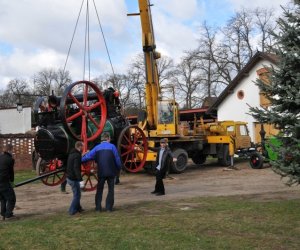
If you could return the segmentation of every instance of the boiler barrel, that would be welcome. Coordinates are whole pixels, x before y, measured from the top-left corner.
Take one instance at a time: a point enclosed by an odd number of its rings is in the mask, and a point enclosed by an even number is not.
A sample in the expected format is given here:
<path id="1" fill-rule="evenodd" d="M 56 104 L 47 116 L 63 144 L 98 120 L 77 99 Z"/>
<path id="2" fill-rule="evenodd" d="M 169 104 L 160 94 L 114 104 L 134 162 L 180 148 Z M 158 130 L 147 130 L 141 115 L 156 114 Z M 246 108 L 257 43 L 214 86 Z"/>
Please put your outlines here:
<path id="1" fill-rule="evenodd" d="M 67 154 L 74 145 L 74 141 L 67 134 L 62 126 L 54 125 L 53 126 L 49 126 L 46 128 L 40 128 L 37 132 L 35 139 L 35 148 L 36 150 L 43 159 L 48 160 L 52 159 L 57 158 L 61 159 L 66 158 Z"/>

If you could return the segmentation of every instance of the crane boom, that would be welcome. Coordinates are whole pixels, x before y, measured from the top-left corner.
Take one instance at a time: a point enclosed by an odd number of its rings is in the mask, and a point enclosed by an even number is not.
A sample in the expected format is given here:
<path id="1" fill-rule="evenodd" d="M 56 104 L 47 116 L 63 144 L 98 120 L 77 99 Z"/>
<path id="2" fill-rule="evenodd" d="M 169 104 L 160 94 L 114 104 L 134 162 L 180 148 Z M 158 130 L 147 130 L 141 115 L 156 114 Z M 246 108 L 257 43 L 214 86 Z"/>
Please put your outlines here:
<path id="1" fill-rule="evenodd" d="M 154 35 L 152 22 L 151 11 L 150 7 L 149 0 L 139 0 L 140 17 L 141 21 L 142 31 L 142 41 L 144 56 L 145 63 L 146 81 L 146 100 L 147 118 L 148 124 L 151 129 L 156 129 L 157 123 L 157 103 L 159 96 L 160 90 L 158 74 L 157 66 L 156 61 L 161 55 L 155 51 L 156 48 Z"/>
<path id="2" fill-rule="evenodd" d="M 142 112 L 141 120 L 139 122 L 139 126 L 151 137 L 174 136 L 178 136 L 178 104 L 173 100 L 162 100 L 160 91 L 159 76 L 156 60 L 160 58 L 160 53 L 156 52 L 156 47 L 151 14 L 151 7 L 150 0 L 138 0 L 139 8 L 139 13 L 128 14 L 129 16 L 133 16 L 139 15 L 142 29 L 142 44 L 143 48 L 146 79 L 145 87 L 146 115 Z"/>

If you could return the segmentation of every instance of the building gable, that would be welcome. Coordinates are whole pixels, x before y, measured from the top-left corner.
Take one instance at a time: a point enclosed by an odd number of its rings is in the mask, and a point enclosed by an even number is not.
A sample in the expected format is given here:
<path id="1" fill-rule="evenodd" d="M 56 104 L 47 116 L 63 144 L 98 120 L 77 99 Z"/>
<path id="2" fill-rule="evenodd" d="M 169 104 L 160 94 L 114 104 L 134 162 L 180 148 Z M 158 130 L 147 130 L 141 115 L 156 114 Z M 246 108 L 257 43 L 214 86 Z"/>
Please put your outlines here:
<path id="1" fill-rule="evenodd" d="M 254 82 L 260 77 L 263 81 L 267 72 L 264 66 L 276 65 L 278 61 L 274 56 L 269 54 L 258 52 L 254 56 L 234 79 L 220 95 L 214 104 L 209 110 L 208 113 L 217 108 L 218 120 L 230 120 L 243 121 L 248 123 L 249 133 L 253 141 L 257 141 L 257 136 L 255 134 L 255 128 L 257 131 L 257 123 L 254 119 L 249 113 L 249 106 L 255 107 L 262 106 L 262 104 L 266 105 L 267 101 L 263 99 L 264 95 L 261 92 L 259 88 Z"/>

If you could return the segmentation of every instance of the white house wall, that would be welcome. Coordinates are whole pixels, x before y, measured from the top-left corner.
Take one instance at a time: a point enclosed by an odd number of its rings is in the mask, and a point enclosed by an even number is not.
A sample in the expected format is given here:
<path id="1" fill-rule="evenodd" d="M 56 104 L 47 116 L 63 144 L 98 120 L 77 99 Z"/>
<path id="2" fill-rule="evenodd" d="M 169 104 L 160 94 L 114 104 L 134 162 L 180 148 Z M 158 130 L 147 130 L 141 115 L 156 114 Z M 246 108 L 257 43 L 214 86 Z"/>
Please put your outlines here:
<path id="1" fill-rule="evenodd" d="M 29 107 L 25 107 L 24 106 L 23 111 L 19 112 L 15 109 L 17 108 L 11 109 L 4 109 L 0 110 L 0 134 L 17 134 L 21 133 L 23 134 L 26 132 L 31 130 L 31 108 Z"/>
<path id="2" fill-rule="evenodd" d="M 255 67 L 253 67 L 248 76 L 245 76 L 235 88 L 232 93 L 228 95 L 218 107 L 218 121 L 228 120 L 243 121 L 248 123 L 249 133 L 253 142 L 255 137 L 254 134 L 254 123 L 255 121 L 253 117 L 246 113 L 249 113 L 249 108 L 248 103 L 250 106 L 257 107 L 260 103 L 259 90 L 258 86 L 254 82 L 258 77 L 256 71 L 266 66 L 270 66 L 270 61 L 263 60 L 258 63 Z M 239 90 L 243 90 L 244 94 L 244 99 L 239 99 L 237 95 Z"/>

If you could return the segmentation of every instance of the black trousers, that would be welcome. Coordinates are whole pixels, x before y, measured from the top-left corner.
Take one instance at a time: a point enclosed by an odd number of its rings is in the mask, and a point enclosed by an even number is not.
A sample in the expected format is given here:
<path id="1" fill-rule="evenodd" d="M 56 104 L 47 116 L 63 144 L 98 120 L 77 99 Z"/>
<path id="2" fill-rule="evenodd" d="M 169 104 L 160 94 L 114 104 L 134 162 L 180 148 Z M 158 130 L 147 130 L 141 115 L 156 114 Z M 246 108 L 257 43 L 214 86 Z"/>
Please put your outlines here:
<path id="1" fill-rule="evenodd" d="M 16 198 L 14 190 L 9 183 L 6 188 L 0 188 L 0 193 L 1 211 L 1 216 L 8 218 L 12 216 L 13 215 L 13 211 L 15 207 L 16 202 Z"/>
<path id="2" fill-rule="evenodd" d="M 156 182 L 154 191 L 157 193 L 165 194 L 165 190 L 163 182 L 164 174 L 157 170 L 156 173 Z"/>
<path id="3" fill-rule="evenodd" d="M 105 181 L 107 182 L 108 186 L 108 191 L 106 199 L 106 207 L 105 205 L 106 210 L 112 211 L 114 203 L 114 191 L 115 177 L 99 177 L 98 180 L 97 189 L 95 199 L 96 211 L 100 211 L 102 210 L 102 206 L 101 205 L 104 187 Z"/>

